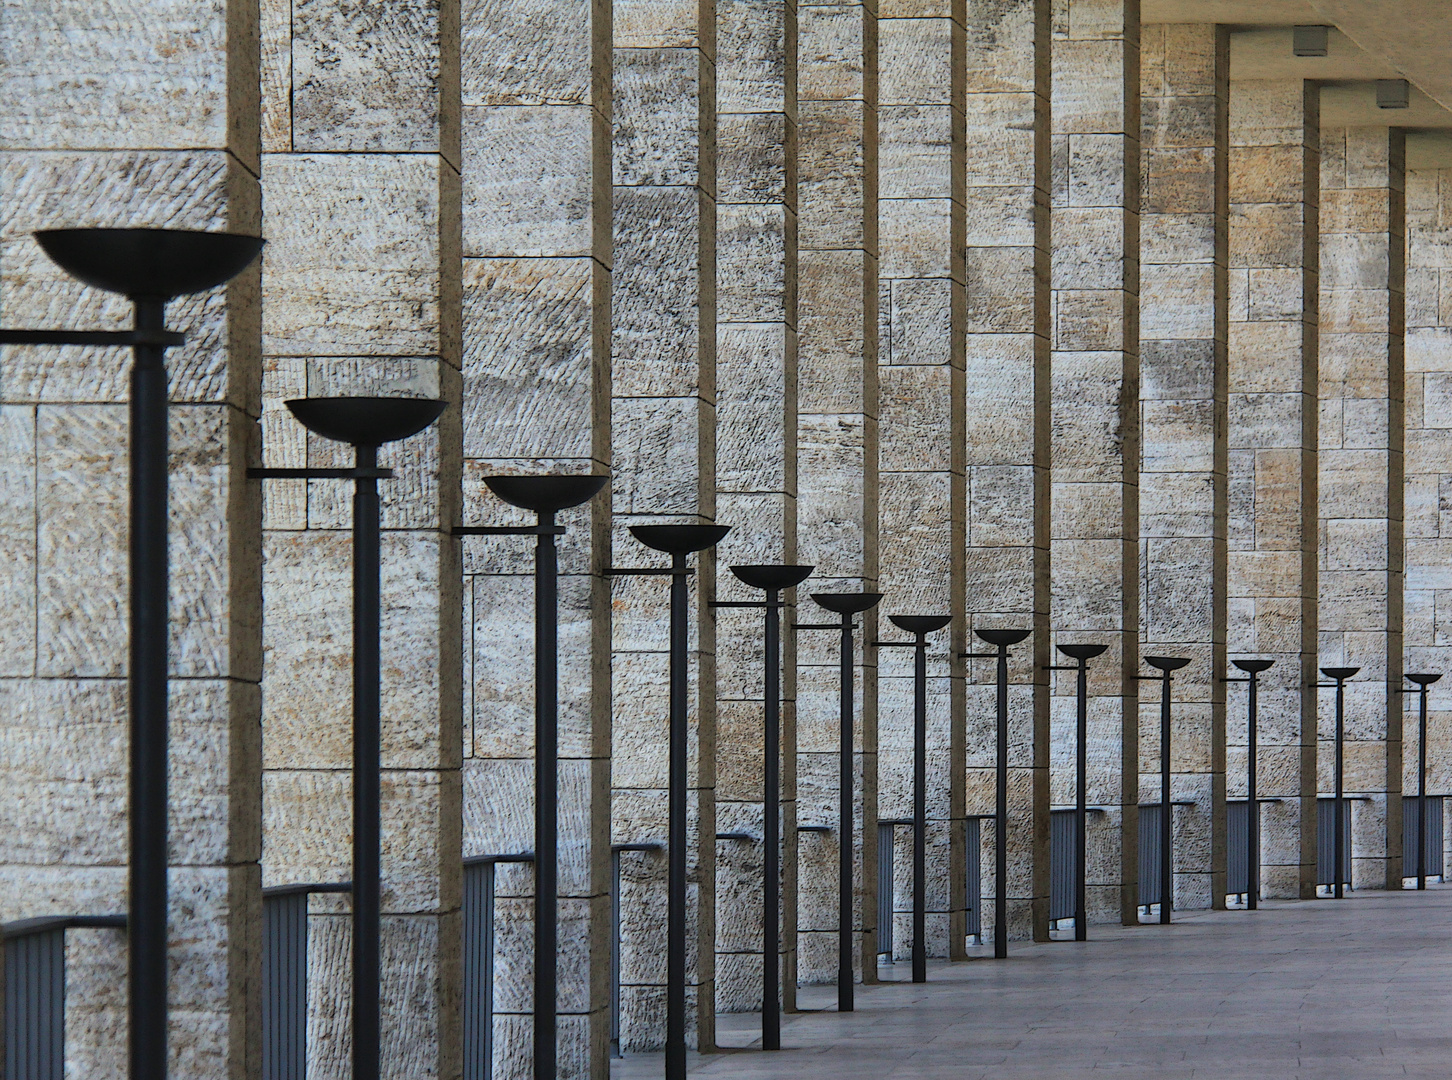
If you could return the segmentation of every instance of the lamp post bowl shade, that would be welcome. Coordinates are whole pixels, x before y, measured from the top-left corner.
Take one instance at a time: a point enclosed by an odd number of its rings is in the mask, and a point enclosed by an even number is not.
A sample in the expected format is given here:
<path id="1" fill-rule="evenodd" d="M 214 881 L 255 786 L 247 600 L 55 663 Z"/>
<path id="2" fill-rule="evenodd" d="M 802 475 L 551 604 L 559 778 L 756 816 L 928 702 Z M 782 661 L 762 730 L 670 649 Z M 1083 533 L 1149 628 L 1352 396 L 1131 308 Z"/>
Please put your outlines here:
<path id="1" fill-rule="evenodd" d="M 1321 673 L 1327 677 L 1338 681 L 1347 679 L 1359 672 L 1360 667 L 1324 667 L 1320 669 Z"/>
<path id="2" fill-rule="evenodd" d="M 907 632 L 915 634 L 925 634 L 933 632 L 948 626 L 952 619 L 952 615 L 890 615 L 890 620 L 894 625 Z"/>
<path id="3" fill-rule="evenodd" d="M 1167 673 L 1183 667 L 1190 663 L 1190 658 L 1157 656 L 1144 656 L 1143 659 L 1145 663 Z"/>
<path id="4" fill-rule="evenodd" d="M 1403 675 L 1405 679 L 1411 681 L 1424 688 L 1440 680 L 1442 676 L 1440 673 L 1407 673 Z"/>
<path id="5" fill-rule="evenodd" d="M 873 592 L 860 592 L 858 593 L 814 593 L 810 595 L 814 602 L 825 609 L 841 615 L 859 614 L 873 608 L 882 598 L 884 594 Z"/>
<path id="6" fill-rule="evenodd" d="M 1020 630 L 1014 629 L 982 629 L 973 631 L 979 638 L 995 646 L 1004 647 L 1015 645 L 1029 637 L 1033 633 L 1031 629 Z"/>
<path id="7" fill-rule="evenodd" d="M 686 554 L 714 547 L 731 531 L 731 526 L 695 524 L 676 525 L 643 525 L 630 527 L 631 534 L 646 547 L 669 554 Z"/>
<path id="8" fill-rule="evenodd" d="M 77 280 L 94 287 L 136 298 L 162 299 L 209 290 L 232 279 L 257 258 L 265 243 L 260 237 L 222 232 L 134 228 L 69 228 L 35 232 L 34 237 L 51 260 Z"/>
<path id="9" fill-rule="evenodd" d="M 425 429 L 440 416 L 448 403 L 442 400 L 404 397 L 319 397 L 286 400 L 285 404 L 297 419 L 315 434 L 336 441 L 365 446 L 377 446 L 407 438 Z"/>
<path id="10" fill-rule="evenodd" d="M 1087 660 L 1098 656 L 1104 653 L 1108 646 L 1104 644 L 1088 643 L 1073 643 L 1071 644 L 1060 644 L 1056 646 L 1058 651 L 1076 660 Z"/>
<path id="11" fill-rule="evenodd" d="M 815 570 L 814 566 L 767 564 L 737 565 L 730 568 L 733 574 L 745 584 L 751 587 L 766 590 L 783 590 L 795 587 L 807 578 Z"/>
<path id="12" fill-rule="evenodd" d="M 1274 664 L 1274 660 L 1264 659 L 1232 660 L 1233 665 L 1238 669 L 1250 674 L 1256 674 L 1269 669 Z"/>
<path id="13" fill-rule="evenodd" d="M 564 475 L 506 475 L 483 477 L 484 481 L 491 491 L 506 503 L 538 513 L 551 513 L 583 504 L 604 488 L 610 479 L 609 475 L 587 474 Z"/>

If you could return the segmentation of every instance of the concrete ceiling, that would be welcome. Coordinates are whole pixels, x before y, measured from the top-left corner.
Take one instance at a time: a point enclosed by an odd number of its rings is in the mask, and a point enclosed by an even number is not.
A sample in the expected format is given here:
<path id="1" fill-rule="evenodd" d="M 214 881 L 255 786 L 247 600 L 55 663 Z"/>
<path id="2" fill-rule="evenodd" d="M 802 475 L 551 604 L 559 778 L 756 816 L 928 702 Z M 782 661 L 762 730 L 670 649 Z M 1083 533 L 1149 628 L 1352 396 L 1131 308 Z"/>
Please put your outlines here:
<path id="1" fill-rule="evenodd" d="M 1452 0 L 1141 0 L 1143 22 L 1213 22 L 1230 26 L 1232 78 L 1302 78 L 1322 82 L 1322 120 L 1324 126 L 1394 126 L 1408 129 L 1408 167 L 1452 167 Z M 1336 27 L 1329 35 L 1327 57 L 1295 57 L 1292 47 L 1292 27 L 1299 24 L 1323 24 Z M 1406 78 L 1411 84 L 1409 108 L 1401 110 L 1380 110 L 1375 103 L 1375 79 Z"/>

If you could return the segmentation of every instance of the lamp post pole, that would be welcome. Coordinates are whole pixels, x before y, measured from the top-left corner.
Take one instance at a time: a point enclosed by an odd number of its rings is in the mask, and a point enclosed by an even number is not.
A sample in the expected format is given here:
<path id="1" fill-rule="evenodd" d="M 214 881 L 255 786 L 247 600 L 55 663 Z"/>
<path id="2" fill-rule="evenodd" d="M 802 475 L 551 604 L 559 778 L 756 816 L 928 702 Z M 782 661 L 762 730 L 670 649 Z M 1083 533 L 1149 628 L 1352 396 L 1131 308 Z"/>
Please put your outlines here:
<path id="1" fill-rule="evenodd" d="M 168 394 L 165 349 L 184 343 L 184 335 L 165 329 L 165 305 L 171 298 L 213 289 L 236 276 L 256 259 L 264 244 L 261 238 L 237 234 L 154 229 L 65 229 L 37 232 L 34 237 L 53 262 L 84 284 L 125 295 L 134 303 L 133 331 L 0 330 L 0 345 L 132 346 L 133 358 L 130 382 L 129 712 L 130 738 L 129 789 L 130 835 L 128 916 L 129 1072 L 132 1079 L 165 1080 L 168 1062 L 168 648 Z"/>
<path id="2" fill-rule="evenodd" d="M 815 567 L 792 565 L 746 565 L 730 567 L 734 575 L 749 587 L 764 590 L 764 602 L 713 602 L 712 607 L 765 608 L 764 734 L 764 828 L 763 957 L 762 1045 L 764 1050 L 780 1050 L 780 982 L 779 975 L 780 921 L 780 624 L 781 592 L 795 587 L 808 577 Z"/>
<path id="3" fill-rule="evenodd" d="M 1335 738 L 1334 745 L 1335 767 L 1334 786 L 1333 897 L 1339 899 L 1343 898 L 1343 882 L 1346 875 L 1345 829 L 1343 788 L 1344 782 L 1344 683 L 1359 671 L 1359 667 L 1322 667 L 1321 673 L 1334 681 L 1330 684 L 1312 684 L 1324 688 L 1334 687 L 1336 691 L 1335 704 Z"/>
<path id="4" fill-rule="evenodd" d="M 838 971 L 838 1012 L 854 1011 L 854 968 L 852 954 L 854 829 L 853 818 L 855 795 L 854 770 L 854 736 L 853 617 L 873 608 L 883 598 L 880 592 L 814 593 L 811 597 L 819 606 L 840 615 L 840 624 L 796 624 L 794 630 L 839 630 L 839 854 Z"/>
<path id="5" fill-rule="evenodd" d="M 537 1080 L 554 1080 L 557 1074 L 558 884 L 558 568 L 555 538 L 566 531 L 555 523 L 556 512 L 585 503 L 603 489 L 609 476 L 586 475 L 488 476 L 483 481 L 503 502 L 536 513 L 537 524 L 532 527 L 455 527 L 455 536 L 488 535 L 535 535 L 535 837 L 533 1077 Z"/>
<path id="6" fill-rule="evenodd" d="M 982 629 L 974 631 L 978 637 L 996 647 L 996 653 L 961 653 L 959 657 L 967 659 L 985 658 L 996 659 L 996 697 L 997 715 L 995 841 L 995 931 L 994 940 L 995 958 L 1006 958 L 1008 936 L 1006 887 L 1007 865 L 1006 849 L 1007 811 L 1008 696 L 1008 648 L 1026 639 L 1033 631 L 1027 630 Z"/>
<path id="7" fill-rule="evenodd" d="M 687 1073 L 686 1053 L 687 881 L 687 795 L 689 787 L 688 676 L 688 577 L 693 572 L 686 564 L 687 554 L 715 547 L 729 532 L 730 526 L 704 525 L 633 526 L 630 531 L 643 546 L 672 555 L 671 568 L 610 568 L 610 576 L 670 576 L 669 731 L 667 949 L 667 1014 L 665 1056 L 666 1080 L 684 1080 Z"/>
<path id="8" fill-rule="evenodd" d="M 914 635 L 912 642 L 879 641 L 872 643 L 878 647 L 906 647 L 914 649 L 914 746 L 913 771 L 913 916 L 912 981 L 919 984 L 926 981 L 926 654 L 927 645 L 926 635 L 946 627 L 951 621 L 952 615 L 894 615 L 889 618 L 898 628 Z"/>
<path id="9" fill-rule="evenodd" d="M 1258 675 L 1273 666 L 1274 660 L 1264 659 L 1234 660 L 1234 666 L 1247 674 L 1246 678 L 1225 678 L 1223 682 L 1244 682 L 1248 684 L 1247 747 L 1248 758 L 1247 765 L 1248 816 L 1247 833 L 1247 910 L 1257 910 L 1260 881 L 1260 865 L 1258 779 Z"/>
<path id="10" fill-rule="evenodd" d="M 1163 673 L 1158 676 L 1137 676 L 1139 680 L 1162 681 L 1160 749 L 1161 777 L 1161 814 L 1162 826 L 1159 875 L 1160 881 L 1160 924 L 1170 924 L 1173 905 L 1173 848 L 1171 786 L 1171 708 L 1172 672 L 1188 664 L 1189 658 L 1145 656 L 1143 661 Z"/>
<path id="11" fill-rule="evenodd" d="M 350 479 L 354 481 L 353 584 L 353 711 L 352 1031 L 353 1080 L 379 1080 L 381 1047 L 381 647 L 381 518 L 377 480 L 392 477 L 392 470 L 377 467 L 378 446 L 415 435 L 433 423 L 447 405 L 443 400 L 412 398 L 335 397 L 289 400 L 286 406 L 303 425 L 319 436 L 355 446 L 354 469 L 249 468 L 250 479 Z"/>
<path id="12" fill-rule="evenodd" d="M 1426 789 L 1428 694 L 1430 685 L 1440 680 L 1441 673 L 1406 673 L 1403 678 L 1416 684 L 1419 700 L 1418 817 L 1416 846 L 1417 858 L 1417 890 L 1425 890 L 1427 853 L 1426 834 Z"/>
<path id="13" fill-rule="evenodd" d="M 1076 824 L 1075 847 L 1076 874 L 1075 891 L 1075 941 L 1087 941 L 1087 899 L 1086 895 L 1087 861 L 1087 779 L 1088 660 L 1104 653 L 1108 646 L 1102 644 L 1059 644 L 1057 649 L 1077 662 L 1073 665 L 1049 665 L 1047 670 L 1076 672 L 1077 715 L 1076 734 Z"/>

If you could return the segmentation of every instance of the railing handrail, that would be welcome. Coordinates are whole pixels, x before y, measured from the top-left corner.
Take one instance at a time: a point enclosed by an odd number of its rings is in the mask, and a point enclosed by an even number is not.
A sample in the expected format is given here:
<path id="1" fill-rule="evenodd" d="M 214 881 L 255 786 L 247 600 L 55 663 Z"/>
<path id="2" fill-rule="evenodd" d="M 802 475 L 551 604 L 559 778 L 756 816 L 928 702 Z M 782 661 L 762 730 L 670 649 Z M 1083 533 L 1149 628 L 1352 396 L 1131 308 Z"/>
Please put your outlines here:
<path id="1" fill-rule="evenodd" d="M 124 914 L 109 915 L 77 915 L 45 916 L 13 921 L 8 923 L 0 924 L 0 938 L 12 938 L 33 934 L 73 928 L 126 928 L 128 917 Z"/>
<path id="2" fill-rule="evenodd" d="M 527 851 L 512 853 L 498 853 L 467 857 L 463 861 L 463 866 L 467 868 L 476 866 L 491 865 L 499 863 L 532 863 L 536 860 L 534 852 Z"/>
<path id="3" fill-rule="evenodd" d="M 270 897 L 302 894 L 325 893 L 351 893 L 353 888 L 351 881 L 338 883 L 302 883 L 264 887 L 262 891 L 263 897 Z"/>

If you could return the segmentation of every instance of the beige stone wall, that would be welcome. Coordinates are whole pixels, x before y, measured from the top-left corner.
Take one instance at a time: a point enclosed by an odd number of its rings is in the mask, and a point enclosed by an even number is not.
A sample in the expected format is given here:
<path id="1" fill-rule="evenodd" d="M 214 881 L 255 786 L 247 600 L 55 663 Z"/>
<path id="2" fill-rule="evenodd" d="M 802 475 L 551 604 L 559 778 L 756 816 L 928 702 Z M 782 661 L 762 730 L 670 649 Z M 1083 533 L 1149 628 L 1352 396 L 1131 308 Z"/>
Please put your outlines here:
<path id="1" fill-rule="evenodd" d="M 1316 462 L 1318 305 L 1319 89 L 1302 81 L 1239 81 L 1232 72 L 1230 111 L 1229 529 L 1229 620 L 1226 644 L 1231 655 L 1259 655 L 1277 661 L 1261 678 L 1259 741 L 1260 795 L 1284 801 L 1266 804 L 1262 816 L 1262 886 L 1267 897 L 1313 896 L 1315 871 L 1315 777 L 1316 669 Z"/>
<path id="2" fill-rule="evenodd" d="M 628 524 L 665 521 L 708 522 L 716 517 L 717 359 L 717 5 L 625 0 L 614 7 L 612 395 L 613 549 L 619 565 L 662 565 L 626 532 Z M 614 583 L 612 786 L 615 842 L 664 841 L 667 806 L 667 597 L 661 582 L 639 577 Z M 714 615 L 707 605 L 717 589 L 716 558 L 709 553 L 697 559 L 692 602 L 691 700 L 695 738 L 690 751 L 691 935 L 687 966 L 694 999 L 694 1042 L 713 1047 L 716 988 L 717 725 Z M 633 856 L 622 933 L 622 1049 L 627 1052 L 662 1046 L 664 1035 L 664 857 L 649 861 Z"/>
<path id="3" fill-rule="evenodd" d="M 355 393 L 460 398 L 460 127 L 457 4 L 421 7 L 416 20 L 390 30 L 396 49 L 387 60 L 369 44 L 386 20 L 377 8 L 341 3 L 268 5 L 264 12 L 263 234 L 269 239 L 263 274 L 263 463 L 278 466 L 348 466 L 352 449 L 308 434 L 282 405 L 286 398 Z M 397 475 L 379 484 L 383 501 L 382 588 L 384 1074 L 448 1078 L 459 1069 L 458 1013 L 461 853 L 461 581 L 456 544 L 447 531 L 460 520 L 460 414 L 455 406 L 427 433 L 383 449 L 379 462 Z M 345 881 L 351 877 L 351 490 L 346 481 L 267 481 L 264 499 L 263 864 L 265 884 Z M 309 1068 L 316 1077 L 348 1075 L 351 1046 L 346 998 L 350 966 L 348 904 L 338 897 L 315 899 L 309 946 Z"/>
<path id="4" fill-rule="evenodd" d="M 465 3 L 462 14 L 463 340 L 464 521 L 469 524 L 528 524 L 534 516 L 505 507 L 486 490 L 481 478 L 495 472 L 609 472 L 610 372 L 610 27 L 607 18 L 586 2 L 544 11 L 529 4 L 478 2 Z M 610 584 L 600 573 L 609 558 L 609 496 L 602 494 L 586 506 L 560 514 L 560 663 L 559 1061 L 562 1075 L 601 1077 L 610 1023 L 599 985 L 609 976 Z M 510 536 L 463 541 L 464 713 L 464 855 L 513 853 L 534 848 L 533 540 Z M 532 1059 L 533 881 L 528 866 L 498 866 L 494 1077 L 530 1076 Z"/>
<path id="5" fill-rule="evenodd" d="M 1047 936 L 1049 769 L 1049 696 L 1045 666 L 1052 663 L 1049 632 L 1049 433 L 1051 292 L 1049 287 L 1050 89 L 1050 5 L 1044 0 L 968 4 L 967 25 L 983 29 L 967 37 L 965 96 L 965 378 L 962 434 L 966 472 L 965 601 L 971 627 L 1032 628 L 1034 636 L 1014 650 L 1010 668 L 1008 937 Z M 972 661 L 966 711 L 967 810 L 990 815 L 996 807 L 996 661 Z M 996 839 L 984 825 L 984 859 L 991 858 Z M 995 651 L 970 633 L 969 652 Z M 993 896 L 991 865 L 986 864 L 984 898 Z"/>
<path id="6" fill-rule="evenodd" d="M 1406 177 L 1405 502 L 1404 671 L 1452 673 L 1452 653 L 1448 649 L 1447 622 L 1452 595 L 1452 518 L 1447 517 L 1452 497 L 1452 305 L 1444 297 L 1452 294 L 1452 169 L 1411 170 Z M 1427 792 L 1452 792 L 1452 700 L 1451 673 L 1433 686 L 1429 699 Z M 1417 793 L 1418 731 L 1416 695 L 1404 695 L 1402 791 Z"/>
<path id="7" fill-rule="evenodd" d="M 1090 921 L 1136 920 L 1138 761 L 1137 685 L 1131 680 L 1138 670 L 1139 286 L 1140 29 L 1137 3 L 1055 0 L 1053 15 L 1052 361 L 1051 626 L 1057 642 L 1102 641 L 1109 649 L 1091 667 L 1088 802 L 1105 810 L 1089 818 L 1087 897 Z M 1071 750 L 1054 757 L 1072 761 L 1072 698 L 1058 710 L 1056 741 L 1067 740 Z M 1073 694 L 1073 680 L 1060 679 L 1058 693 Z M 1055 802 L 1070 802 L 1071 789 Z"/>
<path id="8" fill-rule="evenodd" d="M 929 651 L 927 722 L 927 862 L 925 898 L 929 957 L 959 955 L 962 949 L 964 736 L 963 652 L 964 480 L 962 439 L 964 190 L 962 85 L 952 62 L 964 50 L 964 8 L 953 2 L 897 0 L 879 5 L 879 339 L 878 343 L 880 588 L 886 595 L 878 622 L 885 639 L 905 638 L 885 617 L 891 614 L 954 614 L 952 629 L 932 635 Z M 893 648 L 879 656 L 879 812 L 884 818 L 909 819 L 913 811 L 913 651 Z M 896 830 L 895 909 L 910 913 L 913 882 L 911 829 Z M 912 915 L 898 914 L 894 940 L 899 958 L 911 955 Z"/>
<path id="9" fill-rule="evenodd" d="M 1344 790 L 1359 801 L 1352 804 L 1352 883 L 1357 888 L 1400 888 L 1401 876 L 1402 704 L 1397 693 L 1403 669 L 1403 518 L 1405 202 L 1405 134 L 1397 129 L 1326 127 L 1321 130 L 1321 202 L 1319 406 L 1318 664 L 1360 667 L 1360 672 L 1347 686 Z M 1334 693 L 1324 691 L 1319 700 L 1318 789 L 1334 793 Z"/>
<path id="10" fill-rule="evenodd" d="M 1202 24 L 1145 26 L 1142 39 L 1141 392 L 1140 556 L 1141 654 L 1188 657 L 1192 662 L 1174 674 L 1171 737 L 1172 801 L 1188 803 L 1174 808 L 1176 909 L 1220 907 L 1224 905 L 1226 756 L 1225 673 L 1227 479 L 1226 474 L 1226 383 L 1229 40 L 1225 28 Z M 1140 784 L 1144 802 L 1159 802 L 1160 687 L 1150 682 L 1140 695 Z M 1243 798 L 1244 753 L 1234 773 Z"/>
<path id="11" fill-rule="evenodd" d="M 877 7 L 868 3 L 820 3 L 799 6 L 797 163 L 798 191 L 797 524 L 799 561 L 815 566 L 811 591 L 876 591 L 878 571 L 878 34 Z M 876 655 L 866 644 L 876 638 L 883 619 L 876 608 L 862 617 L 855 641 L 854 837 L 804 833 L 799 850 L 798 979 L 803 982 L 832 981 L 836 974 L 838 845 L 851 840 L 855 850 L 855 961 L 865 982 L 876 980 L 877 925 L 878 756 Z M 799 819 L 808 824 L 838 821 L 839 704 L 838 641 L 831 633 L 811 632 L 798 637 L 797 747 Z M 803 622 L 832 621 L 817 605 L 804 601 L 797 610 Z"/>
<path id="12" fill-rule="evenodd" d="M 8 348 L 0 352 L 0 591 L 5 615 L 0 620 L 0 751 L 6 795 L 0 815 L 0 922 L 46 915 L 124 913 L 127 887 L 129 398 L 130 349 Z M 188 344 L 170 351 L 170 718 L 171 1076 L 182 1078 L 253 1076 L 259 1067 L 260 957 L 259 491 L 246 477 L 259 409 L 258 267 L 226 287 L 169 303 L 167 325 L 187 333 Z M 131 303 L 81 285 L 57 269 L 28 235 L 35 229 L 66 226 L 140 226 L 256 232 L 259 213 L 255 4 L 217 2 L 160 7 L 149 36 L 125 12 L 104 19 L 78 4 L 33 5 L 6 10 L 3 29 L 6 76 L 0 83 L 0 303 L 6 327 L 124 330 L 132 324 Z M 79 1076 L 120 1077 L 126 1074 L 126 938 L 111 929 L 69 934 L 66 1068 Z"/>

